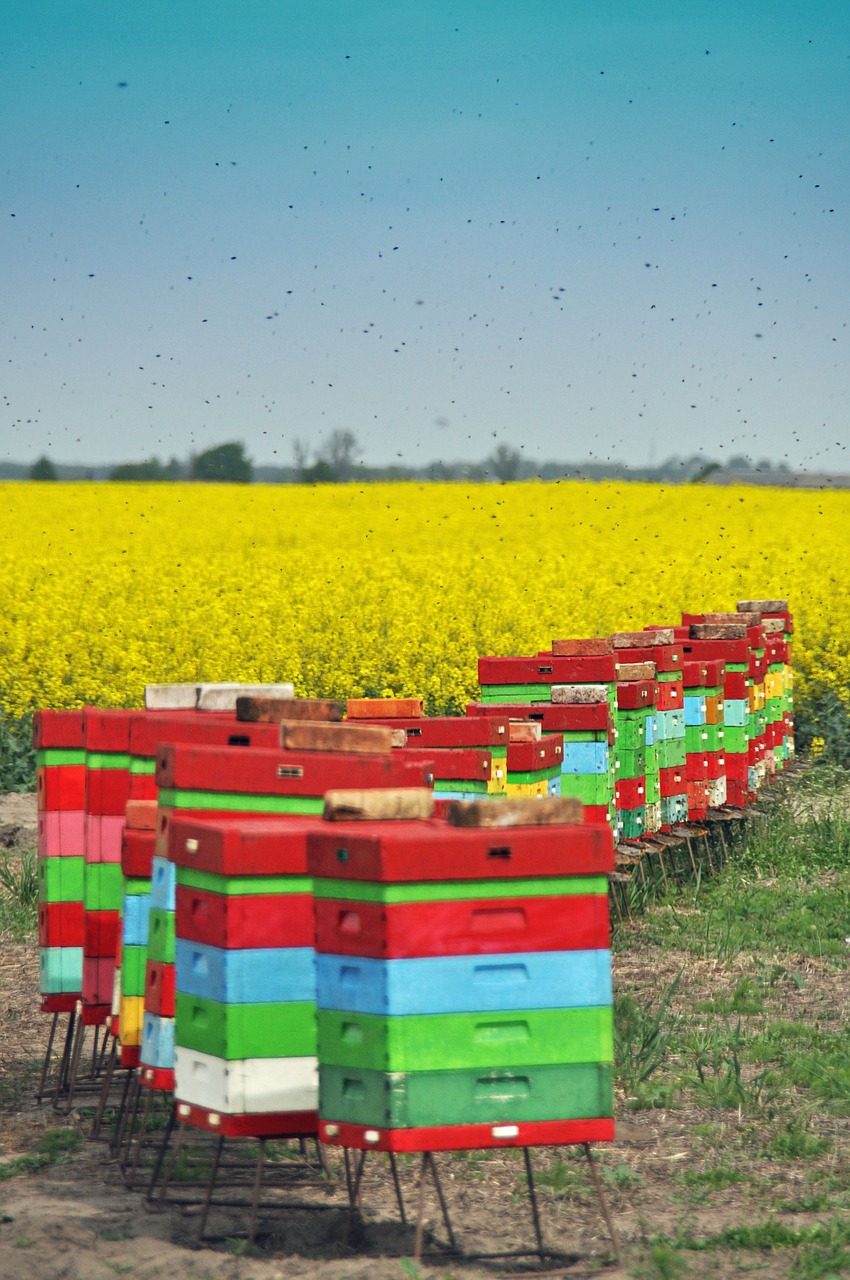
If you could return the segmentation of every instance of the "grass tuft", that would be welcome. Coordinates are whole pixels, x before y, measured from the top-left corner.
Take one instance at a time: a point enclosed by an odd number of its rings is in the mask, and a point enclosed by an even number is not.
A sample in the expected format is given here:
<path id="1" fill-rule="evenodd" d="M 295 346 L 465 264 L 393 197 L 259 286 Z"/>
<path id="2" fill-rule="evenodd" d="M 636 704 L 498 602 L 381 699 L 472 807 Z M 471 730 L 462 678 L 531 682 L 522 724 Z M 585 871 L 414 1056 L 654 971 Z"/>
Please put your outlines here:
<path id="1" fill-rule="evenodd" d="M 81 1136 L 76 1130 L 68 1129 L 47 1130 L 39 1140 L 34 1151 L 0 1164 L 0 1180 L 7 1180 L 24 1174 L 36 1172 L 51 1165 L 68 1162 L 81 1143 Z"/>
<path id="2" fill-rule="evenodd" d="M 36 926 L 38 903 L 38 873 L 36 852 L 32 849 L 26 849 L 16 853 L 4 852 L 0 858 L 0 933 L 6 933 L 17 939 L 24 939 L 31 935 Z"/>
<path id="3" fill-rule="evenodd" d="M 618 1083 L 628 1096 L 630 1106 L 635 1109 L 669 1104 L 669 1087 L 650 1084 L 650 1078 L 667 1062 L 672 1039 L 677 1029 L 679 1019 L 671 1010 L 671 1005 L 682 976 L 681 972 L 663 990 L 655 1005 L 646 1006 L 626 992 L 614 997 L 614 1040 L 615 1074 Z"/>

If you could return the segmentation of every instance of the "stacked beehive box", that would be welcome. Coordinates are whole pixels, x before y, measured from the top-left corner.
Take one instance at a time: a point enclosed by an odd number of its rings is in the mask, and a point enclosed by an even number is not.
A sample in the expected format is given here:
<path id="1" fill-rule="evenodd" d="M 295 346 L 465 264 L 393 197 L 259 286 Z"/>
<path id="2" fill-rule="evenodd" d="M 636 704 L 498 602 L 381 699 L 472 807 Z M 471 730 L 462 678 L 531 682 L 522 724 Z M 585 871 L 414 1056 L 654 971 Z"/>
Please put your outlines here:
<path id="1" fill-rule="evenodd" d="M 122 1066 L 140 1065 L 142 1042 L 155 1061 L 145 1061 L 145 1082 L 170 1086 L 169 1077 L 158 1074 L 163 1043 L 170 1042 L 169 1027 L 160 1028 L 159 1019 L 174 1016 L 163 1011 L 162 1003 L 173 1005 L 173 981 L 169 976 L 173 948 L 169 910 L 161 898 L 168 900 L 170 875 L 160 864 L 155 904 L 151 898 L 157 820 L 156 751 L 159 741 L 181 741 L 228 744 L 234 737 L 247 744 L 263 737 L 269 746 L 277 737 L 268 726 L 252 726 L 247 730 L 236 722 L 233 712 L 200 711 L 194 708 L 182 710 L 155 708 L 129 713 L 129 794 L 125 826 L 122 839 L 122 862 L 124 905 L 119 973 L 118 1027 Z M 149 937 L 153 933 L 154 959 L 148 956 Z M 174 698 L 174 686 L 166 686 L 170 697 Z M 155 915 L 151 928 L 150 915 L 152 904 Z"/>
<path id="2" fill-rule="evenodd" d="M 482 703 L 526 706 L 554 701 L 553 686 L 570 685 L 607 685 L 614 681 L 614 660 L 610 649 L 600 652 L 597 641 L 590 640 L 581 642 L 567 641 L 554 642 L 552 651 L 544 651 L 535 656 L 523 657 L 479 657 L 478 671 Z"/>
<path id="3" fill-rule="evenodd" d="M 249 822 L 218 818 L 207 823 L 178 817 L 170 825 L 169 859 L 176 867 L 176 1022 L 175 1090 L 180 1119 L 228 1136 L 316 1132 L 317 1086 L 312 882 L 307 873 L 306 836 L 319 820 L 294 818 Z"/>
<path id="4" fill-rule="evenodd" d="M 727 795 L 725 704 L 724 688 L 725 672 L 725 662 L 718 658 L 702 663 L 704 683 L 702 687 L 705 699 L 705 723 L 700 736 L 706 759 L 705 766 L 707 787 L 706 800 L 708 808 L 717 808 L 726 804 Z"/>
<path id="5" fill-rule="evenodd" d="M 132 712 L 120 710 L 100 711 L 88 707 L 83 715 L 86 753 L 85 836 L 83 990 L 83 1020 L 95 1024 L 105 1023 L 112 1006 L 116 954 L 119 944 L 123 881 L 121 862 L 122 842 L 127 802 L 130 797 L 129 740 Z"/>
<path id="6" fill-rule="evenodd" d="M 35 750 L 38 817 L 38 855 L 40 992 L 43 1012 L 59 1013 L 72 1012 L 82 993 L 83 942 L 84 938 L 85 758 L 82 711 L 39 711 L 34 715 L 33 732 Z"/>
<path id="7" fill-rule="evenodd" d="M 729 806 L 743 808 L 748 802 L 749 677 L 746 670 L 741 670 L 738 663 L 724 661 L 724 720 L 727 787 L 726 792 L 726 802 Z"/>
<path id="8" fill-rule="evenodd" d="M 454 800 L 474 800 L 487 795 L 502 795 L 506 789 L 506 767 L 503 754 L 498 754 L 499 768 L 493 757 L 493 746 L 501 753 L 506 750 L 506 738 L 492 745 L 492 728 L 485 722 L 478 727 L 448 716 L 431 719 L 425 716 L 420 699 L 355 698 L 348 700 L 347 710 L 348 722 L 374 724 L 397 731 L 394 745 L 408 750 L 411 760 L 418 749 L 421 762 L 430 763 L 434 779 L 434 794 L 445 803 Z"/>
<path id="9" fill-rule="evenodd" d="M 563 732 L 561 795 L 582 800 L 588 821 L 601 819 L 603 811 L 613 830 L 615 817 L 616 753 L 611 749 L 616 743 L 616 660 L 610 639 L 601 638 L 581 639 L 568 638 L 553 640 L 553 660 L 559 664 L 558 673 L 559 682 L 552 687 L 551 698 L 559 713 L 546 712 L 545 733 Z"/>
<path id="10" fill-rule="evenodd" d="M 790 662 L 792 649 L 793 619 L 787 608 L 777 609 L 778 605 L 787 605 L 785 601 L 757 602 L 773 606 L 773 611 L 764 611 L 761 616 L 766 639 L 767 674 L 765 678 L 766 752 L 769 773 L 783 769 L 793 751 L 793 677 Z M 740 604 L 751 604 L 755 602 L 740 602 Z"/>
<path id="11" fill-rule="evenodd" d="M 707 675 L 705 662 L 691 660 L 685 662 L 683 675 L 685 708 L 686 770 L 688 793 L 688 818 L 697 822 L 706 816 L 709 803 L 706 715 L 706 687 Z"/>
<path id="12" fill-rule="evenodd" d="M 748 786 L 752 795 L 757 794 L 767 777 L 768 764 L 766 756 L 767 744 L 767 720 L 765 682 L 767 674 L 767 643 L 763 625 L 750 629 L 749 669 L 751 680 L 750 690 L 749 753 Z"/>
<path id="13" fill-rule="evenodd" d="M 433 766 L 435 797 L 444 800 L 472 799 L 482 795 L 503 796 L 507 791 L 507 753 L 509 738 L 509 717 L 481 715 L 467 719 L 449 716 L 426 717 L 421 712 L 415 716 L 384 714 L 387 700 L 361 700 L 356 700 L 357 720 L 390 728 L 403 735 L 403 745 L 410 749 L 418 749 L 426 753 Z M 443 753 L 476 753 L 460 760 L 468 762 L 453 766 L 450 757 Z"/>
<path id="14" fill-rule="evenodd" d="M 672 633 L 672 643 L 665 642 L 654 649 L 657 673 L 657 700 L 655 710 L 647 723 L 655 753 L 653 763 L 658 765 L 658 809 L 655 817 L 660 821 L 660 830 L 668 830 L 673 826 L 686 821 L 688 813 L 683 678 L 684 652 L 677 629 L 652 626 L 645 628 L 649 634 Z"/>
<path id="15" fill-rule="evenodd" d="M 653 751 L 649 762 L 654 764 L 653 788 L 658 791 L 657 756 L 653 747 L 654 714 L 657 702 L 656 662 L 650 659 L 631 662 L 618 662 L 616 669 L 616 707 L 614 715 L 616 734 L 615 769 L 615 834 L 619 840 L 635 839 L 647 834 L 647 778 L 648 752 Z M 643 653 L 638 644 L 645 633 L 620 631 L 612 636 L 615 654 Z M 654 829 L 660 828 L 660 805 L 653 801 L 657 808 L 650 810 L 650 822 L 655 815 L 659 819 Z"/>
<path id="16" fill-rule="evenodd" d="M 358 751 L 348 750 L 348 725 L 260 724 L 251 727 L 273 732 L 286 744 L 283 748 L 163 746 L 159 753 L 156 780 L 160 790 L 160 816 L 157 851 L 165 858 L 175 845 L 170 831 L 176 821 L 231 817 L 249 832 L 254 823 L 274 820 L 284 832 L 288 825 L 322 813 L 325 793 L 343 786 L 369 790 L 381 787 L 423 788 L 429 775 L 425 765 L 401 751 L 390 753 L 390 733 L 366 725 L 357 731 Z M 176 888 L 172 908 L 153 906 L 150 915 L 149 957 L 156 964 L 160 985 L 171 982 L 169 968 L 174 974 L 174 1017 L 146 1009 L 141 1056 L 144 1082 L 167 1081 L 182 1048 L 185 1070 L 174 1078 L 176 1097 L 191 1111 L 181 1113 L 189 1123 L 212 1127 L 191 1081 L 208 1078 L 224 1088 L 227 1053 L 236 1059 L 283 1056 L 276 1053 L 239 1055 L 245 1045 L 257 1044 L 265 1016 L 252 1009 L 246 1039 L 227 1031 L 245 1020 L 245 1011 L 218 1008 L 230 1003 L 228 999 L 204 1003 L 190 984 L 189 969 L 182 992 L 176 970 L 178 917 L 184 921 L 184 941 L 196 945 L 204 911 L 212 924 L 204 923 L 203 942 L 216 947 L 214 930 L 224 921 L 221 949 L 256 949 L 249 921 L 246 933 L 227 932 L 227 921 L 236 920 L 254 894 L 226 876 L 212 883 L 209 868 L 193 869 L 185 850 L 175 878 Z M 218 1102 L 227 1095 L 213 1091 L 207 1111 L 219 1115 Z M 379 739 L 380 751 L 364 749 L 364 738 Z M 191 1054 L 204 1053 L 216 1062 L 191 1058 Z M 202 1024 L 206 1018 L 212 1038 L 206 1039 Z M 250 941 L 227 945 L 227 936 Z M 180 913 L 181 898 L 192 903 Z M 187 1099 L 180 1095 L 183 1087 L 191 1091 Z M 254 959 L 254 980 L 261 971 Z M 228 1052 L 211 1052 L 216 1046 Z M 306 1056 L 299 1051 L 286 1056 Z M 309 749 L 317 743 L 325 749 Z"/>
<path id="17" fill-rule="evenodd" d="M 405 721 L 403 726 L 407 736 L 407 745 L 425 751 L 433 762 L 435 798 L 443 799 L 471 799 L 483 792 L 479 784 L 474 793 L 466 792 L 462 794 L 450 790 L 440 777 L 443 751 L 473 750 L 486 758 L 479 760 L 477 778 L 486 780 L 483 794 L 498 797 L 507 794 L 507 762 L 509 735 L 509 721 L 507 717 L 482 716 L 472 719 L 445 716 L 425 718 L 418 722 Z"/>
<path id="18" fill-rule="evenodd" d="M 474 717 L 490 714 L 524 725 L 538 725 L 543 739 L 556 733 L 562 741 L 560 796 L 578 799 L 582 803 L 585 821 L 613 823 L 614 801 L 613 760 L 614 730 L 612 707 L 604 691 L 599 701 L 526 705 L 470 703 L 466 709 L 466 715 Z M 553 697 L 559 696 L 559 689 L 554 689 Z"/>
<path id="19" fill-rule="evenodd" d="M 607 1139 L 613 1135 L 611 1073 L 612 1047 L 607 873 L 614 864 L 610 828 L 600 824 L 460 829 L 438 819 L 426 822 L 336 824 L 308 837 L 309 867 L 315 879 L 320 1135 L 325 1142 L 363 1149 L 420 1151 Z M 502 822 L 514 801 L 470 806 Z M 569 802 L 540 800 L 531 805 L 566 804 L 575 820 L 581 812 Z"/>
<path id="20" fill-rule="evenodd" d="M 154 854 L 151 866 L 151 880 L 142 1033 L 139 1058 L 141 1084 L 159 1091 L 173 1090 L 175 990 L 174 955 L 174 920 L 176 885 L 174 865 L 167 856 Z"/>
<path id="21" fill-rule="evenodd" d="M 173 1089 L 175 979 L 174 974 L 174 929 L 175 883 L 174 867 L 168 860 L 167 806 L 161 805 L 156 778 L 156 752 L 161 742 L 226 747 L 276 746 L 280 732 L 273 724 L 243 724 L 235 718 L 236 696 L 247 697 L 243 690 L 256 686 L 204 686 L 200 691 L 193 686 L 150 686 L 145 697 L 157 705 L 133 716 L 130 734 L 130 778 L 155 791 L 158 806 L 153 846 L 147 845 L 147 870 L 145 874 L 140 850 L 136 874 L 149 877 L 150 902 L 145 953 L 145 975 L 142 1025 L 139 1058 L 141 1084 L 158 1091 Z M 265 696 L 271 688 L 277 701 L 289 701 L 292 686 L 260 686 Z"/>
<path id="22" fill-rule="evenodd" d="M 684 786 L 675 776 L 681 749 L 679 742 L 683 729 L 681 720 L 683 652 L 671 628 L 649 627 L 641 632 L 617 633 L 612 637 L 618 664 L 618 692 L 623 683 L 634 687 L 622 690 L 624 702 L 636 702 L 636 706 L 619 706 L 617 718 L 636 745 L 631 750 L 640 751 L 640 729 L 643 724 L 643 762 L 645 769 L 643 824 L 624 815 L 623 830 L 629 827 L 637 835 L 654 833 L 671 824 L 670 809 L 676 810 L 675 797 L 684 793 Z M 621 750 L 628 759 L 630 747 L 622 747 L 618 740 L 618 758 L 622 769 Z M 628 796 L 629 788 L 622 788 L 620 796 Z"/>
<path id="23" fill-rule="evenodd" d="M 750 600 L 738 602 L 738 612 L 757 615 L 764 638 L 763 650 L 750 646 L 750 713 L 748 722 L 750 767 L 748 782 L 757 786 L 778 767 L 782 767 L 793 751 L 793 674 L 790 664 L 793 641 L 793 619 L 786 600 Z"/>
<path id="24" fill-rule="evenodd" d="M 122 855 L 123 897 L 121 915 L 120 949 L 116 959 L 117 964 L 118 1020 L 117 1031 L 121 1048 L 121 1066 L 137 1067 L 142 1036 L 150 906 L 151 902 L 150 883 L 156 823 L 156 802 L 152 800 L 129 800 L 126 809 L 126 820 L 122 840 Z"/>
<path id="25" fill-rule="evenodd" d="M 709 752 L 709 773 L 701 780 L 708 783 L 704 804 L 712 808 L 720 804 L 741 807 L 748 803 L 748 718 L 750 678 L 748 672 L 749 632 L 757 617 L 723 613 L 708 613 L 701 615 L 683 614 L 684 633 L 683 644 L 688 662 L 693 664 L 693 681 L 688 691 L 691 698 L 703 697 L 705 704 L 705 723 L 701 731 L 705 736 L 695 743 L 693 730 L 688 741 L 695 750 L 700 746 Z"/>
<path id="26" fill-rule="evenodd" d="M 526 737 L 515 731 L 509 742 L 507 750 L 507 774 L 506 795 L 513 798 L 559 796 L 563 756 L 563 736 L 556 733 L 538 736 Z"/>

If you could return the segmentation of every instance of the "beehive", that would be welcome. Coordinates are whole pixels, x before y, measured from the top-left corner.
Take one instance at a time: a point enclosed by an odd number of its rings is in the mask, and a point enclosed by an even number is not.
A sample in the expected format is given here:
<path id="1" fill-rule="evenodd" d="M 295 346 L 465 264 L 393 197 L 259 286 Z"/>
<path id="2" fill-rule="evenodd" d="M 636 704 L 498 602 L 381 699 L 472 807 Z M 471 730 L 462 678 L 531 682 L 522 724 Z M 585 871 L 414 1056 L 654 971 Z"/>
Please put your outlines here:
<path id="1" fill-rule="evenodd" d="M 320 1135 L 324 1141 L 360 1148 L 422 1150 L 585 1140 L 612 1137 L 610 968 L 607 875 L 613 864 L 612 834 L 605 824 L 460 830 L 443 821 L 341 824 L 308 836 L 309 866 L 315 878 Z"/>

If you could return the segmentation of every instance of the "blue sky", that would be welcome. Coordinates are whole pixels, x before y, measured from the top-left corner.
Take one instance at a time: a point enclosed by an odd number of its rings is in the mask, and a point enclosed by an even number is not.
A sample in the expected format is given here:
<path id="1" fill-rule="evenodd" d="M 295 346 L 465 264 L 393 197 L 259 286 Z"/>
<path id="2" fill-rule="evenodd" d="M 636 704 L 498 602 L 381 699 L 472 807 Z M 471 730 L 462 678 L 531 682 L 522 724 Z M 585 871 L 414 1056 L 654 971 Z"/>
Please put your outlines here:
<path id="1" fill-rule="evenodd" d="M 238 437 L 255 461 L 289 463 L 296 438 L 313 450 L 336 428 L 353 431 L 368 463 L 481 457 L 503 441 L 538 459 L 617 458 L 638 464 L 700 449 L 722 458 L 741 452 L 813 469 L 850 470 L 847 460 L 850 134 L 850 7 L 833 3 L 562 0 L 346 3 L 335 0 L 117 4 L 104 0 L 35 0 L 7 9 L 0 46 L 2 293 L 0 297 L 2 452 L 7 459 L 106 462 L 185 453 Z"/>

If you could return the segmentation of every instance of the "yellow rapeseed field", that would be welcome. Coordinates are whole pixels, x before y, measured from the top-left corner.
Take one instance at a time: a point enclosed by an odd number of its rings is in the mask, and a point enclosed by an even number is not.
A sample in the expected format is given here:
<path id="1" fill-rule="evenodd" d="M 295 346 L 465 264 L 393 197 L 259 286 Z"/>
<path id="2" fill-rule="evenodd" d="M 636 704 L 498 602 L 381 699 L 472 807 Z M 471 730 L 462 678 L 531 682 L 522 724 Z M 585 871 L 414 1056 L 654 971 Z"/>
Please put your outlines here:
<path id="1" fill-rule="evenodd" d="M 304 487 L 7 483 L 0 486 L 4 516 L 0 547 L 0 704 L 14 717 L 37 707 L 139 705 L 146 681 L 292 679 L 298 695 L 422 694 L 428 711 L 457 710 L 477 694 L 476 659 L 480 653 L 529 653 L 548 647 L 553 637 L 591 635 L 677 619 L 680 610 L 728 609 L 741 597 L 788 596 L 798 623 L 794 661 L 804 678 L 821 680 L 841 692 L 850 687 L 850 598 L 846 568 L 850 536 L 850 493 L 743 488 L 530 482 L 510 485 L 407 484 Z"/>

